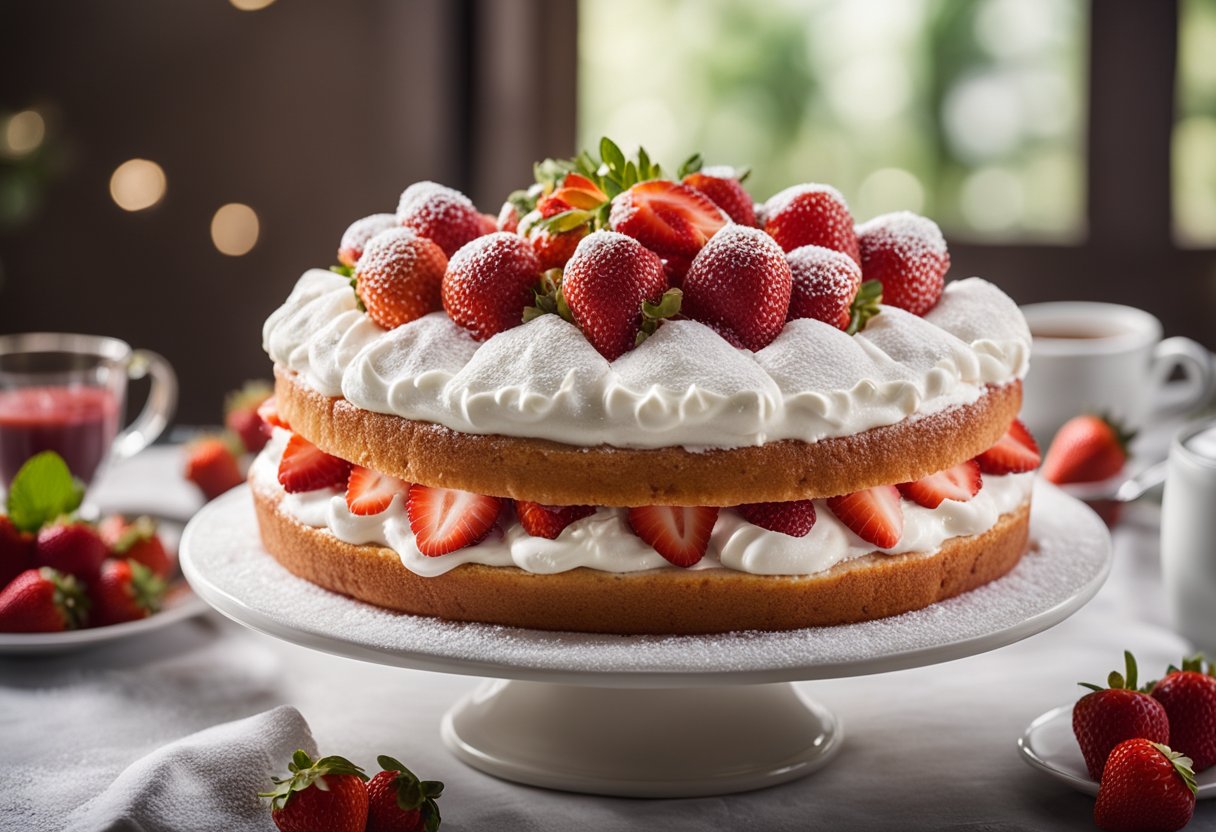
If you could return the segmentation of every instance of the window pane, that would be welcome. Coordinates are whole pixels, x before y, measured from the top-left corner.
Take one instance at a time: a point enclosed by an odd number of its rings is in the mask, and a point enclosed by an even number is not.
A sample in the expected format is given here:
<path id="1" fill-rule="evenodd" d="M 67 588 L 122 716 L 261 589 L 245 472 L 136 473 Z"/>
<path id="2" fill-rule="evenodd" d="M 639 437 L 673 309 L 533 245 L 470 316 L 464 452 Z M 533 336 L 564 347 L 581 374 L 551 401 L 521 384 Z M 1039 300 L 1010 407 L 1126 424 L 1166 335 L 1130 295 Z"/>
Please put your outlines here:
<path id="1" fill-rule="evenodd" d="M 668 165 L 699 149 L 710 163 L 753 165 L 749 188 L 759 200 L 790 184 L 811 181 L 830 182 L 845 194 L 858 220 L 902 207 L 931 215 L 953 236 L 983 239 L 1074 241 L 1084 235 L 1083 108 L 1086 4 L 1081 0 L 798 0 L 580 0 L 579 135 L 586 147 L 606 133 L 628 148 L 640 143 Z"/>
<path id="2" fill-rule="evenodd" d="M 1180 33 L 1178 75 L 1178 120 L 1174 128 L 1172 161 L 1175 235 L 1181 245 L 1216 247 L 1216 0 L 1182 0 L 1180 7 Z"/>

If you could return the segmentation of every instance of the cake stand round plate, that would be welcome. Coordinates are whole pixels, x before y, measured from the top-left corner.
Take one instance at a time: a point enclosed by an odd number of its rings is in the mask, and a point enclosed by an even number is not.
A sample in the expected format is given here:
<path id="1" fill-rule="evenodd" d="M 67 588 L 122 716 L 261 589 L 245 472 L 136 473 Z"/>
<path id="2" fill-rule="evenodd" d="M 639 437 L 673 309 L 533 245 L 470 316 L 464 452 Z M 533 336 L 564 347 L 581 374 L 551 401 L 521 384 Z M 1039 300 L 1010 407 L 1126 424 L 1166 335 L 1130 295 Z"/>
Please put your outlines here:
<path id="1" fill-rule="evenodd" d="M 804 698 L 789 682 L 878 673 L 946 661 L 998 648 L 1047 629 L 1075 612 L 1095 594 L 1110 570 L 1112 546 L 1105 526 L 1090 509 L 1047 483 L 1035 483 L 1030 549 L 1010 575 L 976 590 L 905 615 L 852 625 L 773 633 L 745 632 L 707 636 L 619 636 L 538 631 L 448 621 L 395 613 L 332 593 L 287 573 L 261 546 L 249 489 L 238 488 L 206 506 L 188 525 L 181 543 L 180 563 L 195 592 L 220 612 L 253 629 L 317 650 L 383 664 L 496 679 L 456 704 L 443 719 L 444 742 L 462 761 L 496 776 L 538 786 L 590 793 L 645 797 L 703 796 L 760 788 L 804 776 L 826 763 L 839 748 L 843 735 L 839 721 L 823 707 Z"/>

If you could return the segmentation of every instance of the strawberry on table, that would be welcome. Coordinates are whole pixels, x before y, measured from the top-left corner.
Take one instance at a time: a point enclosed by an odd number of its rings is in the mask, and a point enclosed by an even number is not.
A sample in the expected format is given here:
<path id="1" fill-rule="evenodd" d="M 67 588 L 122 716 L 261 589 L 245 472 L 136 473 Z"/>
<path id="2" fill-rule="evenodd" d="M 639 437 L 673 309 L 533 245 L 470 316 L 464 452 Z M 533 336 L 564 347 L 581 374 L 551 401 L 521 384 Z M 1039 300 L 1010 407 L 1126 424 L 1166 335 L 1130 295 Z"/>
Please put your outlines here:
<path id="1" fill-rule="evenodd" d="M 1063 425 L 1056 434 L 1043 461 L 1042 476 L 1055 484 L 1100 482 L 1114 476 L 1123 470 L 1128 457 L 1128 445 L 1136 435 L 1112 419 L 1101 415 L 1087 414 L 1073 418 Z"/>
<path id="2" fill-rule="evenodd" d="M 710 536 L 720 510 L 715 507 L 644 506 L 631 508 L 628 513 L 628 522 L 635 534 L 653 548 L 666 560 L 676 566 L 689 567 L 700 561 L 707 550 Z"/>
<path id="3" fill-rule="evenodd" d="M 1197 774 L 1216 764 L 1216 670 L 1210 664 L 1205 667 L 1201 655 L 1183 661 L 1181 669 L 1171 666 L 1166 676 L 1152 687 L 1151 696 L 1163 705 L 1169 720 L 1171 745 L 1184 750 L 1193 761 L 1193 769 Z"/>
<path id="4" fill-rule="evenodd" d="M 478 543 L 485 538 L 496 524 L 503 502 L 498 498 L 451 489 L 425 486 L 414 483 L 408 490 L 407 512 L 417 548 L 424 556 L 435 557 Z"/>
<path id="5" fill-rule="evenodd" d="M 402 226 L 437 244 L 445 256 L 449 257 L 465 244 L 483 234 L 482 215 L 465 195 L 454 189 L 429 181 L 422 181 L 409 186 L 401 195 L 396 216 Z"/>
<path id="6" fill-rule="evenodd" d="M 207 500 L 214 499 L 244 481 L 233 445 L 239 443 L 234 437 L 207 436 L 191 442 L 186 448 L 186 458 L 185 477 L 192 482 L 200 489 Z"/>
<path id="7" fill-rule="evenodd" d="M 975 458 L 984 474 L 1000 475 L 1032 471 L 1040 465 L 1041 457 L 1037 443 L 1029 431 L 1020 420 L 1014 419 L 1006 433 L 998 442 Z"/>
<path id="8" fill-rule="evenodd" d="M 370 240 L 355 269 L 354 284 L 357 296 L 373 322 L 386 329 L 392 329 L 442 308 L 441 286 L 448 263 L 447 255 L 435 242 L 407 228 L 395 228 L 381 233 Z"/>
<path id="9" fill-rule="evenodd" d="M 944 287 L 944 277 L 950 266 L 950 260 L 945 241 L 939 228 L 932 220 L 906 211 L 902 211 L 879 216 L 858 227 L 856 231 L 860 249 L 860 261 L 864 279 L 879 281 L 883 287 L 883 303 L 903 309 L 916 315 L 923 315 L 939 303 Z"/>
<path id="10" fill-rule="evenodd" d="M 33 566 L 34 538 L 32 534 L 18 529 L 7 515 L 0 515 L 0 589 L 4 588 L 15 577 Z"/>
<path id="11" fill-rule="evenodd" d="M 657 305 L 668 287 L 659 257 L 631 237 L 614 232 L 601 231 L 590 234 L 581 241 L 563 272 L 561 294 L 573 320 L 595 349 L 611 362 L 634 347 L 643 324 L 643 301 Z"/>
<path id="12" fill-rule="evenodd" d="M 634 185 L 613 199 L 608 222 L 612 230 L 632 237 L 663 258 L 674 257 L 693 258 L 713 235 L 730 221 L 728 216 L 704 194 L 686 185 L 665 180 L 649 180 Z"/>
<path id="13" fill-rule="evenodd" d="M 1105 832 L 1175 832 L 1188 824 L 1194 812 L 1197 789 L 1190 759 L 1162 744 L 1143 738 L 1134 738 L 1124 741 L 1112 750 L 1101 777 L 1099 791 L 1094 811 L 1094 823 Z"/>
<path id="14" fill-rule="evenodd" d="M 165 579 L 172 571 L 174 562 L 157 533 L 155 521 L 144 515 L 131 522 L 120 515 L 113 515 L 104 519 L 98 526 L 98 531 L 113 558 L 134 560 L 151 570 L 154 575 Z"/>
<path id="15" fill-rule="evenodd" d="M 381 754 L 376 760 L 383 770 L 368 781 L 369 808 L 366 832 L 434 832 L 440 827 L 441 818 L 436 800 L 443 794 L 444 784 L 438 781 L 420 781 L 416 775 L 396 759 Z"/>
<path id="16" fill-rule="evenodd" d="M 442 304 L 449 317 L 479 340 L 485 340 L 498 333 L 519 325 L 523 322 L 523 310 L 533 303 L 533 290 L 540 281 L 541 265 L 529 242 L 519 235 L 496 231 L 466 244 L 452 256 L 442 281 Z"/>
<path id="17" fill-rule="evenodd" d="M 347 484 L 351 469 L 351 463 L 324 452 L 298 434 L 293 434 L 286 445 L 278 470 L 278 480 L 288 493 L 298 493 Z"/>
<path id="18" fill-rule="evenodd" d="M 595 513 L 595 507 L 582 505 L 570 506 L 550 506 L 528 501 L 517 500 L 514 505 L 522 527 L 531 536 L 552 539 L 556 539 L 565 528 L 572 523 Z"/>
<path id="19" fill-rule="evenodd" d="M 816 245 L 842 252 L 857 262 L 861 262 L 857 237 L 852 217 L 843 196 L 832 186 L 820 184 L 803 184 L 789 187 L 771 197 L 763 206 L 764 230 L 772 236 L 786 253 L 807 245 Z"/>
<path id="20" fill-rule="evenodd" d="M 682 310 L 687 317 L 708 324 L 730 341 L 752 351 L 758 351 L 773 341 L 784 327 L 791 297 L 791 270 L 780 247 L 761 230 L 732 223 L 714 235 L 695 258 L 682 283 L 683 297 Z"/>
<path id="21" fill-rule="evenodd" d="M 1090 774 L 1096 780 L 1100 780 L 1112 749 L 1125 740 L 1138 737 L 1161 743 L 1170 743 L 1170 724 L 1165 708 L 1147 693 L 1137 688 L 1137 666 L 1131 652 L 1124 651 L 1126 675 L 1113 671 L 1108 678 L 1108 689 L 1088 683 L 1079 683 L 1092 691 L 1077 702 L 1073 710 L 1073 730 Z"/>
<path id="22" fill-rule="evenodd" d="M 352 514 L 363 516 L 379 514 L 387 510 L 394 497 L 400 494 L 404 499 L 407 495 L 410 485 L 399 479 L 355 464 L 350 470 L 345 497 L 348 508 Z"/>
<path id="23" fill-rule="evenodd" d="M 83 627 L 87 620 L 89 604 L 80 584 L 74 577 L 47 567 L 25 570 L 14 578 L 0 593 L 0 631 L 13 633 L 56 632 Z"/>
<path id="24" fill-rule="evenodd" d="M 290 777 L 272 779 L 276 789 L 258 796 L 271 798 L 272 818 L 280 832 L 364 832 L 368 818 L 369 798 L 364 782 L 368 778 L 361 768 L 340 756 L 328 756 L 314 762 L 303 750 L 296 750 L 289 765 Z"/>
<path id="25" fill-rule="evenodd" d="M 132 559 L 107 559 L 103 564 L 98 579 L 88 587 L 93 606 L 92 625 L 97 626 L 116 624 L 148 617 L 160 610 L 166 589 L 164 581 L 153 573 L 149 568 Z"/>
<path id="26" fill-rule="evenodd" d="M 383 231 L 397 227 L 400 223 L 395 214 L 379 213 L 362 218 L 351 224 L 342 235 L 337 254 L 337 258 L 342 265 L 353 268 L 362 255 L 364 248 L 370 239 Z"/>
<path id="27" fill-rule="evenodd" d="M 967 502 L 978 493 L 982 485 L 981 467 L 974 459 L 960 464 L 912 482 L 899 484 L 898 489 L 904 497 L 926 508 L 935 509 L 945 500 L 953 500 L 959 502 Z"/>
<path id="28" fill-rule="evenodd" d="M 809 533 L 816 521 L 816 513 L 812 499 L 783 502 L 768 502 L 740 505 L 738 509 L 742 516 L 753 524 L 769 530 L 786 534 L 795 537 L 802 537 Z"/>
<path id="29" fill-rule="evenodd" d="M 826 502 L 828 507 L 841 522 L 863 540 L 883 549 L 894 547 L 902 537 L 904 517 L 898 489 L 893 485 L 875 487 L 861 491 L 829 498 Z"/>
<path id="30" fill-rule="evenodd" d="M 59 572 L 72 575 L 87 583 L 95 578 L 110 551 L 94 527 L 84 522 L 61 520 L 42 527 L 36 535 L 34 553 L 34 565 L 40 567 L 51 567 Z"/>
<path id="31" fill-rule="evenodd" d="M 270 385 L 263 381 L 249 381 L 239 390 L 229 394 L 225 401 L 225 427 L 240 438 L 246 452 L 255 454 L 261 451 L 270 438 L 270 427 L 259 413 L 260 406 L 272 396 L 273 391 Z"/>
<path id="32" fill-rule="evenodd" d="M 791 271 L 792 287 L 787 319 L 810 318 L 824 322 L 843 330 L 848 330 L 852 319 L 852 308 L 862 283 L 861 270 L 855 261 L 844 253 L 818 245 L 810 245 L 797 248 L 785 255 Z M 874 308 L 869 316 L 878 310 Z"/>
<path id="33" fill-rule="evenodd" d="M 682 178 L 682 183 L 704 194 L 728 215 L 733 222 L 750 227 L 757 226 L 753 200 L 741 184 L 747 173 L 740 174 L 732 168 L 723 167 L 706 167 L 687 174 Z"/>

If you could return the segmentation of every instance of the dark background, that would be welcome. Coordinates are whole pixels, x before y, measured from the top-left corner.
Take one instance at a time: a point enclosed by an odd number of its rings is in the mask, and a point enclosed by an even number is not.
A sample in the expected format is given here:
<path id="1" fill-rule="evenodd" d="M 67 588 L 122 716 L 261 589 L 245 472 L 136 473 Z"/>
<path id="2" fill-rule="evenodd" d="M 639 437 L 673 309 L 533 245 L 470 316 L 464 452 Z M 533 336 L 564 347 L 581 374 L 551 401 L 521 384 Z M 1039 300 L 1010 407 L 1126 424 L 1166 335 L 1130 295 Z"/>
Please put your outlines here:
<path id="1" fill-rule="evenodd" d="M 19 168 L 0 158 L 0 174 L 25 188 L 29 219 L 0 226 L 0 333 L 42 329 L 108 333 L 167 355 L 184 381 L 178 422 L 218 422 L 223 393 L 247 378 L 268 377 L 271 369 L 260 347 L 260 327 L 306 267 L 330 265 L 342 230 L 356 217 L 394 209 L 401 189 L 417 179 L 435 179 L 467 192 L 482 210 L 495 214 L 505 193 L 528 182 L 531 160 L 575 152 L 577 4 L 569 0 L 285 0 L 251 14 L 219 0 L 0 0 L 0 111 L 37 107 L 48 116 L 48 141 L 35 160 Z M 1089 298 L 1139 305 L 1164 319 L 1169 334 L 1186 334 L 1216 348 L 1216 251 L 1176 247 L 1170 225 L 1170 149 L 1179 12 L 1173 0 L 1102 0 L 1090 8 L 1087 235 L 1076 245 L 951 243 L 953 277 L 979 273 L 995 280 L 1019 301 Z M 169 185 L 163 202 L 148 211 L 127 213 L 109 199 L 108 180 L 116 165 L 135 156 L 155 159 L 165 170 Z M 208 233 L 212 213 L 228 201 L 250 204 L 259 214 L 261 235 L 250 254 L 233 258 L 217 252 Z"/>

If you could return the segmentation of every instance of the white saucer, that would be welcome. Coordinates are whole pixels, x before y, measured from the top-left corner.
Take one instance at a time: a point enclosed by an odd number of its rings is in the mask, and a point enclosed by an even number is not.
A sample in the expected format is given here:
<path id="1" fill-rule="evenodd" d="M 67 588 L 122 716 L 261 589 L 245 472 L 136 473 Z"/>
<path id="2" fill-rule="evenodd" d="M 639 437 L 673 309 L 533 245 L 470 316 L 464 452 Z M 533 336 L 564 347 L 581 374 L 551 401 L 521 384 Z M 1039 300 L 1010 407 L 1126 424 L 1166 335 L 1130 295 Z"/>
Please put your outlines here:
<path id="1" fill-rule="evenodd" d="M 179 582 L 172 588 L 161 612 L 147 618 L 108 626 L 53 633 L 0 633 L 0 656 L 25 655 L 49 655 L 80 650 L 91 646 L 115 641 L 158 630 L 178 622 L 205 613 L 210 607 L 183 582 Z"/>
<path id="2" fill-rule="evenodd" d="M 1056 708 L 1041 715 L 1030 724 L 1016 743 L 1022 757 L 1029 765 L 1074 788 L 1092 796 L 1097 796 L 1099 784 L 1090 778 L 1082 755 L 1072 730 L 1072 704 Z M 1216 798 L 1216 766 L 1197 775 L 1198 799 Z"/>

